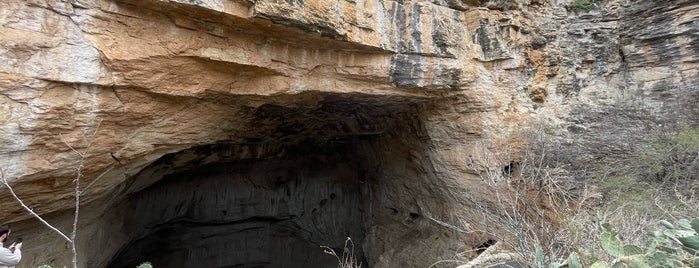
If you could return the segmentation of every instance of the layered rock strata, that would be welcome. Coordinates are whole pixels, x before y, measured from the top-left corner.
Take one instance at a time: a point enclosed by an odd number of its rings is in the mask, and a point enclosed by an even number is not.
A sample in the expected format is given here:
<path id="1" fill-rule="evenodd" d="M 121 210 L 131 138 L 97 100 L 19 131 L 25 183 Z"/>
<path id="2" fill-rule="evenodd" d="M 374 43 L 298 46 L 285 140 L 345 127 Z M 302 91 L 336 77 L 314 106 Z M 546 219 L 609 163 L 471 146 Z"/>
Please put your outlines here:
<path id="1" fill-rule="evenodd" d="M 341 251 L 346 236 L 353 236 L 358 258 L 371 267 L 426 267 L 483 242 L 481 237 L 464 235 L 454 229 L 465 228 L 456 218 L 470 206 L 459 201 L 462 194 L 481 195 L 474 163 L 486 165 L 476 152 L 515 147 L 521 142 L 513 133 L 534 126 L 561 139 L 563 145 L 579 150 L 577 161 L 622 151 L 630 134 L 659 129 L 667 122 L 697 123 L 697 36 L 699 5 L 691 1 L 592 1 L 592 10 L 571 10 L 571 1 L 442 1 L 340 0 L 335 1 L 209 0 L 100 0 L 96 1 L 20 0 L 0 2 L 0 138 L 0 163 L 6 177 L 24 201 L 64 231 L 71 227 L 75 175 L 80 166 L 82 207 L 78 239 L 80 267 L 131 267 L 142 252 L 154 261 L 187 267 L 204 259 L 212 267 L 278 267 L 287 260 L 303 267 L 320 267 L 334 261 L 316 246 L 325 245 Z M 28 216 L 4 189 L 0 195 L 2 220 L 16 223 L 17 233 L 26 236 L 24 265 L 29 268 L 41 263 L 67 264 L 70 259 L 65 243 Z"/>

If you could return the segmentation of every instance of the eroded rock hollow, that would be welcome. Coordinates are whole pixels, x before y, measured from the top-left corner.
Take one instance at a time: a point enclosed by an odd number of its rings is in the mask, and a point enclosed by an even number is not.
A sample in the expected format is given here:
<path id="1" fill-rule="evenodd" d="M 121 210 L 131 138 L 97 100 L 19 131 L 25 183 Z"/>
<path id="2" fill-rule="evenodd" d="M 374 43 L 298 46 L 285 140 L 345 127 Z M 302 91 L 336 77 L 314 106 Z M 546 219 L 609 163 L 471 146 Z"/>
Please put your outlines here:
<path id="1" fill-rule="evenodd" d="M 346 236 L 355 237 L 354 242 L 361 245 L 364 235 L 364 207 L 361 187 L 366 180 L 353 157 L 347 153 L 348 148 L 330 147 L 314 149 L 306 148 L 289 148 L 255 159 L 232 160 L 223 158 L 207 163 L 206 157 L 219 156 L 245 148 L 252 150 L 265 150 L 254 145 L 240 146 L 215 145 L 197 148 L 181 154 L 194 153 L 202 165 L 167 175 L 157 182 L 129 198 L 116 209 L 125 213 L 112 215 L 131 229 L 131 241 L 122 248 L 108 267 L 132 267 L 147 259 L 164 267 L 194 267 L 199 265 L 207 267 L 329 267 L 337 260 L 319 255 L 319 245 L 333 246 L 340 253 Z M 170 160 L 181 156 L 177 154 L 165 157 L 149 168 L 159 169 L 171 164 Z M 357 250 L 358 256 L 363 259 L 363 251 Z"/>
<path id="2" fill-rule="evenodd" d="M 234 153 L 242 148 L 261 150 L 256 145 L 238 146 L 214 145 L 197 148 L 181 154 L 195 153 L 203 165 L 166 175 L 159 181 L 128 198 L 115 209 L 125 213 L 112 215 L 131 229 L 131 241 L 122 248 L 108 267 L 132 267 L 143 261 L 151 261 L 165 267 L 194 267 L 199 265 L 207 267 L 328 267 L 337 261 L 329 255 L 325 258 L 319 254 L 319 245 L 332 246 L 341 253 L 345 236 L 353 237 L 360 246 L 364 236 L 364 208 L 360 182 L 367 182 L 354 158 L 346 153 L 347 148 L 330 147 L 322 148 L 326 152 L 305 148 L 297 149 L 289 148 L 261 158 L 237 160 L 220 159 L 207 163 L 211 154 Z M 170 159 L 180 157 L 176 154 L 165 157 L 149 168 L 159 169 L 171 164 Z M 358 256 L 363 259 L 363 253 L 359 249 Z"/>
<path id="3" fill-rule="evenodd" d="M 436 202 L 449 200 L 448 194 L 435 184 L 425 186 L 433 177 L 427 154 L 420 113 L 431 109 L 428 102 L 409 102 L 403 99 L 341 97 L 327 94 L 316 106 L 291 108 L 275 105 L 264 105 L 250 111 L 255 122 L 267 122 L 267 126 L 260 126 L 261 136 L 249 137 L 246 143 L 223 142 L 198 146 L 165 155 L 123 182 L 103 204 L 105 213 L 94 225 L 109 226 L 108 230 L 96 230 L 88 248 L 99 249 L 100 254 L 90 255 L 86 261 L 92 267 L 131 267 L 147 260 L 161 267 L 330 267 L 337 265 L 338 259 L 324 252 L 324 245 L 341 255 L 347 249 L 367 268 L 373 262 L 412 263 L 416 260 L 381 260 L 382 252 L 400 250 L 407 251 L 399 254 L 415 254 L 421 247 L 410 246 L 414 235 L 432 235 L 437 228 L 424 215 L 421 207 L 424 200 Z M 452 245 L 447 235 L 444 246 Z"/>

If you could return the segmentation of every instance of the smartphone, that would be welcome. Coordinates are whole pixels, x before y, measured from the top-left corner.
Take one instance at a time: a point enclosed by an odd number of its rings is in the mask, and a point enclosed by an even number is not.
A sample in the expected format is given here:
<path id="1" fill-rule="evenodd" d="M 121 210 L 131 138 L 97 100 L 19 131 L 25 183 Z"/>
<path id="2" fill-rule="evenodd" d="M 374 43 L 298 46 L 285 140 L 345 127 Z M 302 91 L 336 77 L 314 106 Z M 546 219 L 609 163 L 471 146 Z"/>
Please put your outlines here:
<path id="1" fill-rule="evenodd" d="M 13 242 L 12 246 L 9 247 L 9 249 L 13 254 L 15 251 L 15 246 L 16 246 L 21 243 L 23 242 L 22 238 L 18 238 Z"/>

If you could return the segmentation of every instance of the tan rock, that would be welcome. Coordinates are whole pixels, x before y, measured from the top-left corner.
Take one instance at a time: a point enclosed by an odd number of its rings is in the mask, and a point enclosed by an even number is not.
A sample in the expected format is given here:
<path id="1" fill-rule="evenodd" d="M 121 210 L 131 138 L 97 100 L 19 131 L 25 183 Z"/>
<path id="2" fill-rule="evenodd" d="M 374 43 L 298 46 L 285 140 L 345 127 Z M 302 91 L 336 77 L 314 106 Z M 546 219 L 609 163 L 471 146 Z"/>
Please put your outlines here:
<path id="1" fill-rule="evenodd" d="M 471 161 L 501 166 L 478 159 L 476 151 L 526 147 L 524 140 L 512 134 L 537 124 L 566 138 L 568 121 L 577 121 L 575 109 L 596 112 L 612 105 L 637 105 L 639 96 L 648 96 L 649 109 L 662 118 L 673 118 L 662 106 L 690 103 L 696 92 L 697 60 L 693 50 L 691 22 L 699 17 L 697 5 L 689 2 L 674 10 L 661 7 L 673 4 L 662 0 L 649 9 L 669 16 L 672 28 L 654 25 L 652 20 L 638 20 L 634 14 L 657 15 L 612 1 L 591 14 L 568 14 L 562 4 L 536 1 L 242 0 L 101 0 L 97 1 L 11 0 L 0 3 L 0 161 L 4 174 L 24 201 L 65 231 L 71 226 L 75 171 L 83 159 L 83 206 L 78 237 L 80 267 L 106 267 L 109 263 L 132 266 L 122 260 L 137 261 L 127 245 L 147 251 L 159 237 L 170 247 L 211 236 L 210 244 L 198 244 L 197 254 L 222 255 L 221 251 L 198 251 L 209 246 L 249 250 L 248 259 L 225 255 L 220 266 L 248 263 L 279 263 L 268 252 L 308 262 L 306 267 L 318 267 L 335 261 L 313 249 L 319 244 L 341 249 L 346 235 L 351 233 L 360 256 L 370 267 L 426 267 L 483 241 L 481 236 L 464 235 L 444 226 L 460 224 L 457 216 L 471 208 L 457 197 L 465 192 L 478 196 L 479 179 Z M 0 219 L 15 223 L 16 233 L 26 237 L 24 268 L 48 262 L 55 266 L 68 265 L 70 257 L 62 241 L 28 216 L 4 189 L 0 194 Z M 654 34 L 628 26 L 641 23 L 672 41 L 669 50 L 660 49 Z M 187 227 L 180 222 L 219 224 L 226 228 Z M 175 258 L 180 266 L 203 258 Z M 190 237 L 165 234 L 191 230 Z M 596 25 L 587 18 L 601 18 Z M 692 110 L 682 115 L 691 120 Z"/>

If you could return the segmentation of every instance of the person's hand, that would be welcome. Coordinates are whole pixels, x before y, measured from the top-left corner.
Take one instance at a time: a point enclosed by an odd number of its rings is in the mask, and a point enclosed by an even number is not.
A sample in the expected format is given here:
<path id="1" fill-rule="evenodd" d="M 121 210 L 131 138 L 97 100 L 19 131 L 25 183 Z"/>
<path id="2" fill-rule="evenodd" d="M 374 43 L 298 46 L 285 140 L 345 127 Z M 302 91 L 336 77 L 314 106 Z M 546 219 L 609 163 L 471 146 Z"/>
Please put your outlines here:
<path id="1" fill-rule="evenodd" d="M 14 251 L 20 249 L 21 251 L 22 243 L 13 243 L 9 248 L 10 251 L 14 253 Z"/>

